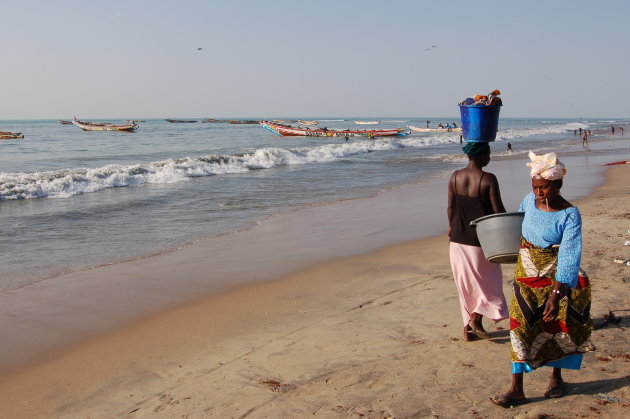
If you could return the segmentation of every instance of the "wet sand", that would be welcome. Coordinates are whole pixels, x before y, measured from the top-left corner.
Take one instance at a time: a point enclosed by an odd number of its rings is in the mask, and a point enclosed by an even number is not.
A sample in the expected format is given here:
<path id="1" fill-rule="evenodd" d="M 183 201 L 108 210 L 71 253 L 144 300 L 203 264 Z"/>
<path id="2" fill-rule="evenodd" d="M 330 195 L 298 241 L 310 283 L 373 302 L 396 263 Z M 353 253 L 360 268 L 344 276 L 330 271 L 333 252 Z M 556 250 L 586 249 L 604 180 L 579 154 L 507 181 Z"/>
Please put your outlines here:
<path id="1" fill-rule="evenodd" d="M 214 238 L 199 241 L 179 250 L 141 259 L 70 273 L 21 288 L 3 291 L 0 295 L 0 335 L 5 337 L 5 351 L 0 352 L 0 372 L 11 370 L 79 342 L 125 325 L 132 321 L 197 300 L 204 296 L 217 294 L 249 284 L 271 281 L 324 262 L 360 255 L 389 246 L 446 233 L 445 205 L 446 199 L 446 182 L 449 172 L 430 179 L 422 179 L 419 183 L 391 189 L 371 197 L 313 206 L 272 217 L 251 228 Z M 603 169 L 601 162 L 616 158 L 617 154 L 605 151 L 598 154 L 580 152 L 565 156 L 572 172 L 562 189 L 568 199 L 588 194 L 602 179 Z M 506 156 L 499 152 L 488 168 L 500 178 L 504 203 L 508 210 L 516 210 L 523 195 L 528 192 L 527 169 L 522 162 L 526 154 Z"/>
<path id="2" fill-rule="evenodd" d="M 505 411 L 490 404 L 487 398 L 503 391 L 509 380 L 508 322 L 488 326 L 492 340 L 462 343 L 457 294 L 449 271 L 447 237 L 440 235 L 418 241 L 404 240 L 404 234 L 417 235 L 417 230 L 398 226 L 401 218 L 388 219 L 410 202 L 391 198 L 410 191 L 406 187 L 384 195 L 383 205 L 401 205 L 386 211 L 386 222 L 400 230 L 391 234 L 392 245 L 384 248 L 368 238 L 387 230 L 386 225 L 364 232 L 353 256 L 331 262 L 325 254 L 308 269 L 286 275 L 287 265 L 267 270 L 262 274 L 283 279 L 252 284 L 244 273 L 237 288 L 223 284 L 207 286 L 208 268 L 203 242 L 188 249 L 183 264 L 181 252 L 88 271 L 103 281 L 92 281 L 84 291 L 95 304 L 92 312 L 63 298 L 53 284 L 41 284 L 41 298 L 52 304 L 43 310 L 37 298 L 12 329 L 18 338 L 4 341 L 15 350 L 31 345 L 48 345 L 65 329 L 72 338 L 57 337 L 59 345 L 47 346 L 46 354 L 10 370 L 12 352 L 7 350 L 5 372 L 0 379 L 4 417 L 217 417 L 354 417 L 509 416 L 552 414 L 566 416 L 601 414 L 620 417 L 629 413 L 630 358 L 624 327 L 628 325 L 627 287 L 630 282 L 630 267 L 612 262 L 615 257 L 630 259 L 630 246 L 622 246 L 630 237 L 630 185 L 630 165 L 611 167 L 605 184 L 577 203 L 583 215 L 585 240 L 583 264 L 594 284 L 593 318 L 600 319 L 611 310 L 621 319 L 593 333 L 598 352 L 586 355 L 583 372 L 567 372 L 569 395 L 556 401 L 542 398 L 548 373 L 545 369 L 526 376 L 526 390 L 533 403 Z M 122 275 L 150 284 L 152 292 L 107 288 L 104 281 Z M 522 177 L 519 158 L 490 168 L 502 180 L 512 171 Z M 181 275 L 182 269 L 192 285 L 176 291 L 167 286 L 169 275 Z M 164 312 L 163 307 L 182 298 L 192 299 L 198 291 L 213 295 Z M 79 287 L 85 272 L 62 278 L 69 290 Z M 508 210 L 513 210 L 519 189 L 503 192 Z M 507 296 L 514 265 L 504 266 L 504 287 Z M 129 324 L 126 319 L 154 307 L 156 311 Z M 13 320 L 5 307 L 1 322 L 3 328 Z M 429 213 L 418 211 L 425 224 L 436 211 L 431 207 Z M 297 267 L 300 253 L 317 248 L 317 241 L 294 255 Z M 38 336 L 29 326 L 45 332 L 52 323 L 55 327 L 46 335 Z M 73 303 L 80 307 L 82 316 L 72 317 Z M 116 327 L 113 331 L 95 336 L 93 331 Z M 600 393 L 616 398 L 619 403 L 604 400 Z M 430 196 L 442 199 L 443 193 L 434 190 Z M 436 224 L 436 234 L 445 230 L 444 224 Z M 361 199 L 346 203 L 360 207 Z M 315 226 L 332 214 L 313 221 Z M 259 245 L 267 233 L 263 228 Z M 67 349 L 68 340 L 77 343 Z M 431 188 L 444 186 L 436 181 Z"/>

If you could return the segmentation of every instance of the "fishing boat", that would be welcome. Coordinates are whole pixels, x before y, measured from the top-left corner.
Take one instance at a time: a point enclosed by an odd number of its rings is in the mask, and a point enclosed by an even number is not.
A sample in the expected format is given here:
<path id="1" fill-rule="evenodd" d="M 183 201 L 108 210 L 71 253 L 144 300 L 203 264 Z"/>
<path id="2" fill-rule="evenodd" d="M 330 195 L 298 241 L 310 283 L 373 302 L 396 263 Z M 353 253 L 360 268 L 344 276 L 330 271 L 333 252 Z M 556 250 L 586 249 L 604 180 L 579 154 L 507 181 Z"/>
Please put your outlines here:
<path id="1" fill-rule="evenodd" d="M 461 127 L 454 127 L 450 126 L 434 128 L 426 128 L 409 125 L 409 129 L 416 132 L 460 132 L 462 131 Z"/>
<path id="2" fill-rule="evenodd" d="M 259 121 L 257 120 L 229 120 L 228 123 L 231 124 L 258 124 Z"/>
<path id="3" fill-rule="evenodd" d="M 134 124 L 135 123 L 142 123 L 147 121 L 144 120 L 125 120 L 125 122 Z"/>
<path id="4" fill-rule="evenodd" d="M 380 123 L 380 121 L 362 121 L 354 120 L 354 123 L 357 125 L 375 125 Z"/>
<path id="5" fill-rule="evenodd" d="M 164 119 L 168 122 L 173 123 L 194 123 L 199 122 L 196 120 L 182 120 L 168 119 Z"/>
<path id="6" fill-rule="evenodd" d="M 261 121 L 260 124 L 263 128 L 282 136 L 301 136 L 324 137 L 352 137 L 356 136 L 375 137 L 403 136 L 407 134 L 405 128 L 385 129 L 337 129 L 319 128 L 315 129 L 296 127 L 289 125 L 276 123 L 268 121 Z"/>
<path id="7" fill-rule="evenodd" d="M 1 140 L 14 139 L 20 139 L 24 138 L 24 135 L 20 133 L 0 131 L 0 138 Z"/>
<path id="8" fill-rule="evenodd" d="M 61 124 L 68 125 L 72 125 L 73 123 L 72 121 L 64 120 L 59 120 L 58 122 Z"/>
<path id="9" fill-rule="evenodd" d="M 75 116 L 72 123 L 85 131 L 133 131 L 138 128 L 138 124 L 120 124 L 108 123 L 92 122 L 78 121 Z"/>
<path id="10" fill-rule="evenodd" d="M 317 120 L 308 121 L 310 120 L 298 120 L 298 123 L 304 125 L 308 125 L 310 126 L 319 124 Z"/>

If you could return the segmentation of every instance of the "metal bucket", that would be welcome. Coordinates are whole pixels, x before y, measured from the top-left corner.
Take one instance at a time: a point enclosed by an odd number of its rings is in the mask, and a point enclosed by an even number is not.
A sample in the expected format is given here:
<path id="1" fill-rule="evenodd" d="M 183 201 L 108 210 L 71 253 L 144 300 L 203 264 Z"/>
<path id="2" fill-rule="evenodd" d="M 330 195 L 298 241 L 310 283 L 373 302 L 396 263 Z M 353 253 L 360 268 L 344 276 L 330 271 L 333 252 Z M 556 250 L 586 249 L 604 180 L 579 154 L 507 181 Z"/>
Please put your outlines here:
<path id="1" fill-rule="evenodd" d="M 476 228 L 477 235 L 481 244 L 482 249 L 486 258 L 489 262 L 503 264 L 516 263 L 519 254 L 522 222 L 525 212 L 512 212 L 510 213 L 499 213 L 481 217 L 475 220 L 471 221 L 470 225 Z"/>
<path id="2" fill-rule="evenodd" d="M 482 105 L 460 105 L 460 110 L 463 135 L 463 139 L 468 142 L 488 142 L 495 141 L 498 128 L 499 116 L 501 105 L 488 106 Z"/>

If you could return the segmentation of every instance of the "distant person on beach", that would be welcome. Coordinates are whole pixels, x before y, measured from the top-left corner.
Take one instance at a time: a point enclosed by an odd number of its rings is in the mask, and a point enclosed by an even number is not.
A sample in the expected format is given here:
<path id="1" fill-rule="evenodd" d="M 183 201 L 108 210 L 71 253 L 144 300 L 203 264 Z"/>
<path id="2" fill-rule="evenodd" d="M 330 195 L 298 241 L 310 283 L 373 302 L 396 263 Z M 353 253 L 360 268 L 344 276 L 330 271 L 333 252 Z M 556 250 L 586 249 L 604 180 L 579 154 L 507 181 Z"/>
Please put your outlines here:
<path id="1" fill-rule="evenodd" d="M 512 146 L 510 142 L 508 142 L 506 152 L 510 153 L 514 153 L 513 152 Z"/>
<path id="2" fill-rule="evenodd" d="M 347 132 L 345 135 L 345 141 L 348 141 L 349 139 L 349 135 Z"/>
<path id="3" fill-rule="evenodd" d="M 591 291 L 588 277 L 580 267 L 582 247 L 582 222 L 579 210 L 561 196 L 560 191 L 566 169 L 553 152 L 538 157 L 530 150 L 530 170 L 532 191 L 526 195 L 518 210 L 525 213 L 522 225 L 521 246 L 514 277 L 512 299 L 509 306 L 512 372 L 512 383 L 507 392 L 490 400 L 501 407 L 509 407 L 526 402 L 523 381 L 523 373 L 531 372 L 544 365 L 553 368 L 548 386 L 544 394 L 546 398 L 563 397 L 566 386 L 561 373 L 564 368 L 580 370 L 584 353 L 595 349 L 590 340 L 593 325 L 590 317 Z"/>
<path id="4" fill-rule="evenodd" d="M 612 134 L 610 134 L 614 136 L 615 132 L 615 130 L 614 126 L 611 125 L 611 130 Z"/>
<path id="5" fill-rule="evenodd" d="M 429 128 L 429 124 L 430 122 L 427 118 L 426 123 L 426 128 Z"/>
<path id="6" fill-rule="evenodd" d="M 582 135 L 582 129 L 580 126 L 579 130 L 579 134 Z"/>
<path id="7" fill-rule="evenodd" d="M 500 265 L 488 262 L 485 257 L 474 227 L 469 226 L 471 221 L 486 215 L 505 212 L 500 193 L 498 182 L 494 175 L 482 170 L 490 161 L 490 148 L 487 142 L 467 142 L 463 150 L 468 157 L 468 164 L 465 168 L 455 171 L 450 178 L 448 186 L 448 206 L 447 211 L 449 226 L 448 230 L 450 262 L 456 286 L 458 290 L 462 318 L 464 327 L 462 340 L 469 341 L 473 335 L 483 339 L 490 337 L 483 327 L 482 320 L 484 316 L 496 321 L 507 319 L 508 309 L 502 288 L 502 271 Z"/>
<path id="8" fill-rule="evenodd" d="M 459 139 L 460 144 L 463 143 L 463 136 L 464 135 L 460 134 Z"/>
<path id="9" fill-rule="evenodd" d="M 624 136 L 624 130 L 623 126 L 620 126 L 619 128 L 622 136 Z"/>
<path id="10" fill-rule="evenodd" d="M 588 147 L 588 135 L 587 131 L 584 131 L 584 132 L 582 140 L 582 144 L 584 148 Z"/>

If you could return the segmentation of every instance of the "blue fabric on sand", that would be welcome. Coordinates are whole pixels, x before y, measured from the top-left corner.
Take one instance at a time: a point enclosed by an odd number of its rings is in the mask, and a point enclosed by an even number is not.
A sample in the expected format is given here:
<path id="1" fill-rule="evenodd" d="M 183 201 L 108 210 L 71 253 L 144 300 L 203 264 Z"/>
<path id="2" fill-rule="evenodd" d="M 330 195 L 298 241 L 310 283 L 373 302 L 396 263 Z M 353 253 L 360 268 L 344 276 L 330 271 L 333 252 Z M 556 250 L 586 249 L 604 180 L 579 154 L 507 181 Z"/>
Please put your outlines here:
<path id="1" fill-rule="evenodd" d="M 555 276 L 556 280 L 573 288 L 577 286 L 579 269 L 581 260 L 582 241 L 581 232 L 582 222 L 579 210 L 575 207 L 571 207 L 555 212 L 545 212 L 535 207 L 536 196 L 531 191 L 522 201 L 519 210 L 525 212 L 522 228 L 522 234 L 525 239 L 538 247 L 545 248 L 559 244 L 558 263 Z"/>
<path id="2" fill-rule="evenodd" d="M 575 354 L 566 356 L 561 359 L 549 362 L 543 366 L 549 367 L 553 367 L 565 369 L 571 369 L 580 370 L 583 357 L 583 354 Z M 523 373 L 523 372 L 528 373 L 534 371 L 527 362 L 512 362 L 512 374 Z"/>

